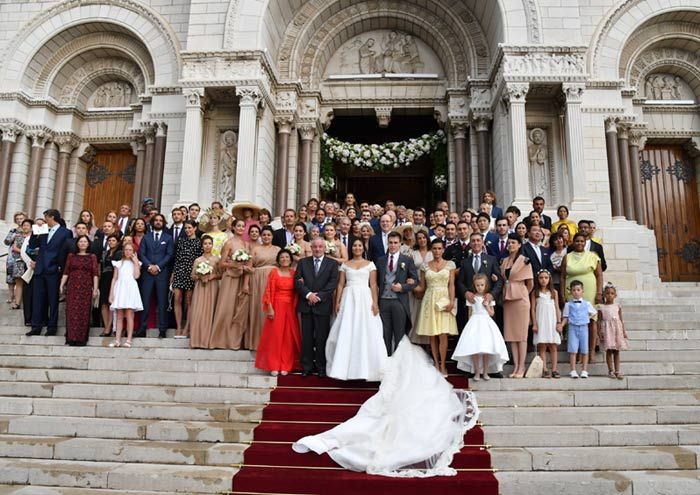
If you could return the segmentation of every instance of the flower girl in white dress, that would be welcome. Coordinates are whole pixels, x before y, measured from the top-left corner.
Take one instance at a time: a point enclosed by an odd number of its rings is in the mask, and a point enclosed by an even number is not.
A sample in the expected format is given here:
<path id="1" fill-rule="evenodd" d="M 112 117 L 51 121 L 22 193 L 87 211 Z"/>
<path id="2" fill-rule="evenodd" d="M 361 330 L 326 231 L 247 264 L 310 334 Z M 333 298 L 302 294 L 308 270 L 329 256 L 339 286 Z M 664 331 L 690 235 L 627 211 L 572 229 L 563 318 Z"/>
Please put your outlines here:
<path id="1" fill-rule="evenodd" d="M 376 277 L 376 268 L 374 264 L 363 259 L 362 255 L 364 248 L 361 240 L 357 239 L 352 242 L 352 257 L 339 268 L 339 280 L 336 299 L 336 309 L 337 315 L 329 334 L 326 345 L 326 372 L 329 377 L 344 380 L 362 379 L 369 381 L 379 380 L 381 370 L 388 357 L 383 338 L 383 328 L 378 306 L 378 291 Z"/>
<path id="2" fill-rule="evenodd" d="M 502 371 L 503 366 L 509 359 L 508 352 L 502 336 L 493 318 L 495 302 L 485 303 L 485 296 L 488 290 L 489 278 L 483 274 L 475 274 L 473 281 L 476 295 L 474 304 L 466 303 L 469 308 L 469 320 L 462 333 L 453 354 L 452 359 L 457 361 L 457 367 L 464 371 L 474 373 L 474 381 L 479 381 L 481 373 L 485 381 L 490 379 L 488 373 L 497 373 Z"/>
<path id="3" fill-rule="evenodd" d="M 112 261 L 114 268 L 114 275 L 109 300 L 111 304 L 111 309 L 116 311 L 117 315 L 116 336 L 114 342 L 109 347 L 131 347 L 134 327 L 134 312 L 143 310 L 139 288 L 136 280 L 140 275 L 140 262 L 131 243 L 125 243 L 122 250 L 122 259 L 118 261 Z M 125 343 L 121 344 L 121 338 L 123 327 L 123 321 L 126 317 L 127 324 L 127 339 Z"/>

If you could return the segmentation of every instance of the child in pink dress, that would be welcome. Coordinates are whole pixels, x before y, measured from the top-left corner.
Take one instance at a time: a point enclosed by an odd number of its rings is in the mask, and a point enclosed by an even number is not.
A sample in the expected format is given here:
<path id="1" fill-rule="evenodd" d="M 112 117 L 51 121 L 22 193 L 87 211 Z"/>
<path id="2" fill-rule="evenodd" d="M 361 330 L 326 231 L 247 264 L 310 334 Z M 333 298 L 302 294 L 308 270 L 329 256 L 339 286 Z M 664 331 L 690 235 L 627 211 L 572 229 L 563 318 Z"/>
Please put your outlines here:
<path id="1" fill-rule="evenodd" d="M 609 371 L 607 375 L 611 378 L 623 379 L 624 377 L 620 370 L 620 350 L 628 350 L 628 337 L 624 327 L 621 308 L 615 301 L 617 295 L 615 286 L 609 283 L 605 286 L 603 296 L 604 304 L 598 305 L 599 314 L 598 319 L 598 330 L 600 346 L 606 354 L 606 359 Z"/>

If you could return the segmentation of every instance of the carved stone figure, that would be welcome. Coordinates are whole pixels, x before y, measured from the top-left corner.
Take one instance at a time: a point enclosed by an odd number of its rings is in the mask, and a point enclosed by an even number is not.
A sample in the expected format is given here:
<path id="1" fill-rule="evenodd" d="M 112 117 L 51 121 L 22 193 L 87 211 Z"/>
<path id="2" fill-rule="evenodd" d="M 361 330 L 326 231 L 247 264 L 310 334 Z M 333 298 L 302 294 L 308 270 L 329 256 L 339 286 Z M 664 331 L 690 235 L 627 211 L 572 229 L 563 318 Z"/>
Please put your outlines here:
<path id="1" fill-rule="evenodd" d="M 368 38 L 359 49 L 358 55 L 359 59 L 359 68 L 361 74 L 371 74 L 377 72 L 376 67 L 376 52 L 373 48 L 376 41 L 372 38 Z"/>
<path id="2" fill-rule="evenodd" d="M 533 128 L 529 133 L 528 156 L 530 172 L 531 190 L 534 196 L 540 196 L 547 197 L 548 185 L 548 154 L 546 140 L 546 131 L 541 128 Z"/>
<path id="3" fill-rule="evenodd" d="M 115 108 L 128 106 L 131 102 L 131 98 L 133 90 L 129 83 L 122 81 L 118 81 L 114 82 L 109 82 L 102 85 L 96 90 L 92 99 L 92 107 L 97 108 Z"/>
<path id="4" fill-rule="evenodd" d="M 426 61 L 422 59 L 421 51 L 425 49 L 420 47 L 417 39 L 412 35 L 396 30 L 388 31 L 382 30 L 380 31 L 373 31 L 354 38 L 340 48 L 334 57 L 335 62 L 330 64 L 338 73 L 347 74 L 414 73 L 422 72 L 426 67 Z M 431 59 L 430 63 L 434 64 L 439 61 Z"/>
<path id="5" fill-rule="evenodd" d="M 228 130 L 221 133 L 220 144 L 220 153 L 221 187 L 220 196 L 226 206 L 232 203 L 234 198 L 237 159 L 237 135 L 233 130 Z"/>
<path id="6" fill-rule="evenodd" d="M 679 100 L 683 99 L 681 92 L 681 89 L 683 84 L 680 77 L 666 74 L 654 74 L 649 76 L 648 76 L 645 82 L 645 95 L 647 99 L 658 100 Z"/>
<path id="7" fill-rule="evenodd" d="M 402 43 L 398 31 L 391 31 L 388 36 L 384 38 L 383 45 L 382 61 L 383 65 L 381 69 L 382 72 L 392 73 L 401 72 L 401 59 L 402 51 L 401 53 Z"/>

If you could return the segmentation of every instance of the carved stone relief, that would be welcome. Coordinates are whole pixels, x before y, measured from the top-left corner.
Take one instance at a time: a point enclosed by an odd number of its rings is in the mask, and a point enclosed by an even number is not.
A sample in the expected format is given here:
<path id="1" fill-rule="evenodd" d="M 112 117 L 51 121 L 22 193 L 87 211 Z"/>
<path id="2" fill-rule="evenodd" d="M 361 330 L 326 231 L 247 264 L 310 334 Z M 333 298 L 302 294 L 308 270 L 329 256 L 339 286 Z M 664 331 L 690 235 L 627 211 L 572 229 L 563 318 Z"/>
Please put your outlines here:
<path id="1" fill-rule="evenodd" d="M 219 196 L 224 204 L 228 205 L 232 203 L 234 199 L 235 185 L 237 162 L 237 155 L 238 135 L 232 130 L 225 130 L 220 133 L 219 143 L 218 168 L 220 170 L 219 191 Z"/>
<path id="2" fill-rule="evenodd" d="M 690 100 L 694 99 L 691 89 L 687 85 L 680 77 L 672 74 L 656 73 L 646 77 L 644 85 L 644 95 L 649 100 Z"/>
<path id="3" fill-rule="evenodd" d="M 528 156 L 529 166 L 530 188 L 534 196 L 540 196 L 544 197 L 546 201 L 550 201 L 549 195 L 550 187 L 549 176 L 550 178 L 550 168 L 548 148 L 548 137 L 546 129 L 538 127 L 528 129 Z"/>
<path id="4" fill-rule="evenodd" d="M 134 92 L 132 86 L 128 82 L 122 81 L 114 81 L 100 85 L 90 98 L 88 103 L 88 107 L 97 108 L 106 108 L 125 107 L 130 105 L 133 101 Z"/>
<path id="5" fill-rule="evenodd" d="M 343 44 L 331 58 L 326 69 L 326 76 L 331 75 L 381 74 L 388 73 L 428 73 L 443 74 L 439 60 L 430 47 L 421 40 L 410 34 L 395 30 L 376 30 L 361 34 Z"/>
<path id="6" fill-rule="evenodd" d="M 508 55 L 504 63 L 504 69 L 507 74 L 528 75 L 561 75 L 585 74 L 585 64 L 584 55 L 576 53 L 560 54 L 538 53 L 529 53 L 523 56 Z"/>

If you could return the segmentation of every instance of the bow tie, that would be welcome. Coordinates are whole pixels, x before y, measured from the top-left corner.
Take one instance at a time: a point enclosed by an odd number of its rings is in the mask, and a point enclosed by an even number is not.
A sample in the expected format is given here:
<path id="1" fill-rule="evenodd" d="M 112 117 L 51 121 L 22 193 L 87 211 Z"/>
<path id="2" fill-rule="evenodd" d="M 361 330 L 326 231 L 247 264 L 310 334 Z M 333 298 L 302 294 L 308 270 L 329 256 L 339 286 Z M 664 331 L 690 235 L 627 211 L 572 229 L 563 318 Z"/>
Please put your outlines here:
<path id="1" fill-rule="evenodd" d="M 574 300 L 573 303 L 580 304 L 583 302 L 580 300 Z"/>

